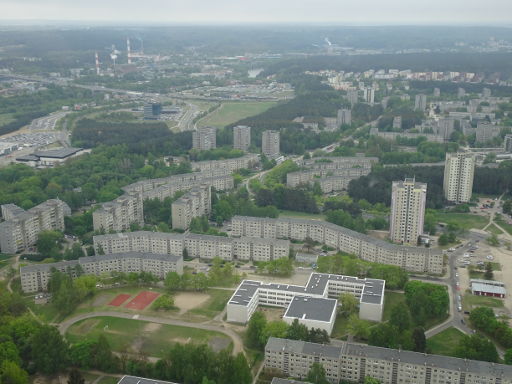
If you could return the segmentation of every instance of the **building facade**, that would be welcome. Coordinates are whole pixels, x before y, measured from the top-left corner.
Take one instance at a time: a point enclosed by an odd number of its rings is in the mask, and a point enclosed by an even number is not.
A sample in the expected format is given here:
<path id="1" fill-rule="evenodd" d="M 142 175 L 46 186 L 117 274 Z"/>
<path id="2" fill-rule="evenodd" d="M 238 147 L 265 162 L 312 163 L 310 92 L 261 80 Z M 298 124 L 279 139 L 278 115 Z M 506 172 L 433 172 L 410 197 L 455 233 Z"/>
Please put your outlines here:
<path id="1" fill-rule="evenodd" d="M 262 153 L 267 157 L 272 159 L 278 157 L 280 152 L 280 134 L 278 131 L 268 130 L 263 132 L 262 137 Z"/>
<path id="2" fill-rule="evenodd" d="M 248 151 L 251 141 L 251 127 L 247 126 L 234 126 L 233 129 L 233 148 L 238 149 L 244 151 Z"/>
<path id="3" fill-rule="evenodd" d="M 512 134 L 507 134 L 504 139 L 504 150 L 505 152 L 512 153 Z"/>
<path id="4" fill-rule="evenodd" d="M 502 129 L 507 127 L 500 126 L 493 124 L 485 122 L 478 122 L 476 130 L 476 143 L 486 143 L 496 137 L 500 135 Z"/>
<path id="5" fill-rule="evenodd" d="M 390 239 L 396 243 L 412 245 L 416 245 L 419 237 L 423 232 L 425 209 L 426 200 L 427 184 L 415 182 L 415 179 L 406 179 L 403 181 L 394 181 L 392 185 L 391 209 L 390 228 Z"/>
<path id="6" fill-rule="evenodd" d="M 163 279 L 170 272 L 183 273 L 183 257 L 166 254 L 159 254 L 135 252 L 126 252 L 124 253 L 109 254 L 97 256 L 83 257 L 76 260 L 44 264 L 36 264 L 20 268 L 21 284 L 23 292 L 27 293 L 45 291 L 47 290 L 48 282 L 54 270 L 69 274 L 74 278 L 80 275 L 81 273 L 99 276 L 104 275 L 109 275 L 113 272 L 118 272 L 127 273 L 134 272 L 138 273 L 143 272 L 148 272 L 161 279 Z"/>
<path id="7" fill-rule="evenodd" d="M 275 369 L 290 377 L 305 378 L 312 364 L 319 363 L 324 367 L 327 379 L 334 384 L 342 380 L 361 384 L 367 376 L 373 377 L 383 384 L 512 384 L 512 366 L 457 358 L 419 353 L 410 351 L 398 350 L 345 342 L 340 342 L 338 346 L 325 345 L 293 340 L 275 338 L 271 337 L 266 344 L 264 365 L 266 369 Z"/>
<path id="8" fill-rule="evenodd" d="M 202 150 L 210 150 L 216 148 L 216 128 L 212 127 L 201 127 L 194 131 L 193 132 L 193 149 Z"/>
<path id="9" fill-rule="evenodd" d="M 279 239 L 290 239 L 303 241 L 307 238 L 348 253 L 353 254 L 362 259 L 367 261 L 398 266 L 412 272 L 422 272 L 434 274 L 443 274 L 443 257 L 441 253 L 430 248 L 418 247 L 413 247 L 391 244 L 385 241 L 371 237 L 331 223 L 315 220 L 283 218 L 276 219 L 241 216 L 235 216 L 232 220 L 232 237 L 255 237 Z"/>
<path id="10" fill-rule="evenodd" d="M 415 98 L 415 110 L 425 111 L 427 107 L 427 96 L 424 94 L 417 94 Z"/>
<path id="11" fill-rule="evenodd" d="M 456 153 L 447 153 L 446 155 L 444 175 L 444 180 L 443 184 L 444 196 L 447 201 L 458 203 L 466 203 L 470 201 L 472 192 L 475 164 L 475 155 L 469 152 L 458 152 Z"/>
<path id="12" fill-rule="evenodd" d="M 366 87 L 363 92 L 364 96 L 365 102 L 370 104 L 374 104 L 375 100 L 375 89 L 374 89 L 371 87 Z"/>
<path id="13" fill-rule="evenodd" d="M 344 169 L 333 169 L 335 170 L 317 169 L 309 170 L 305 171 L 291 172 L 287 174 L 287 186 L 294 188 L 300 185 L 319 183 L 323 193 L 330 193 L 334 191 L 346 190 L 350 181 L 367 175 L 371 172 L 371 168 L 346 168 Z"/>
<path id="14" fill-rule="evenodd" d="M 16 253 L 36 244 L 40 232 L 48 230 L 64 230 L 64 217 L 71 215 L 71 211 L 68 205 L 62 201 L 57 199 L 50 199 L 26 211 L 19 207 L 13 204 L 2 205 L 1 209 L 4 222 L 0 223 L 0 249 L 2 253 Z"/>
<path id="15" fill-rule="evenodd" d="M 351 110 L 349 109 L 339 109 L 337 113 L 337 126 L 339 127 L 342 125 L 351 125 L 352 122 L 351 117 Z"/>
<path id="16" fill-rule="evenodd" d="M 208 259 L 213 259 L 217 256 L 226 261 L 236 260 L 269 261 L 282 258 L 288 258 L 291 243 L 287 240 L 275 239 L 264 239 L 257 237 L 252 238 L 246 237 L 235 238 L 188 233 L 184 234 L 137 231 L 133 232 L 94 236 L 93 241 L 96 254 L 103 252 L 108 253 L 139 252 L 168 254 L 173 255 L 183 255 L 185 250 L 189 257 Z"/>
<path id="17" fill-rule="evenodd" d="M 211 186 L 207 185 L 202 185 L 200 186 L 194 187 L 177 200 L 172 203 L 172 225 L 173 229 L 180 229 L 184 230 L 188 229 L 193 218 L 202 216 L 209 215 L 211 211 Z"/>
<path id="18" fill-rule="evenodd" d="M 337 298 L 343 293 L 349 293 L 355 296 L 359 301 L 359 314 L 360 318 L 373 321 L 381 321 L 384 302 L 385 281 L 377 279 L 360 279 L 356 277 L 330 274 L 312 273 L 306 285 L 302 286 L 285 284 L 265 283 L 259 281 L 245 280 L 241 283 L 227 304 L 227 321 L 246 324 L 260 305 L 286 308 L 283 320 L 290 324 L 296 319 L 309 328 L 319 328 L 325 330 L 330 334 L 333 328 L 337 312 Z"/>
<path id="19" fill-rule="evenodd" d="M 249 169 L 254 168 L 259 162 L 259 155 L 255 154 L 248 154 L 241 157 L 228 159 L 193 162 L 191 164 L 192 169 L 195 171 L 205 172 L 217 169 L 223 169 L 228 171 L 231 173 L 244 168 Z"/>

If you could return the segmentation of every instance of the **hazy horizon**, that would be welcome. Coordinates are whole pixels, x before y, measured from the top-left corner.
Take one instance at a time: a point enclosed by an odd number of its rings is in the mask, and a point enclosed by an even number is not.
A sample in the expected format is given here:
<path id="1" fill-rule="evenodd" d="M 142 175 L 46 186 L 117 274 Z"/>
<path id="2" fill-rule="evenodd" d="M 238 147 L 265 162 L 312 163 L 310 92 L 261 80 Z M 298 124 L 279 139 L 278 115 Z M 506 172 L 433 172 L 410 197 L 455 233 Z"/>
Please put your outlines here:
<path id="1" fill-rule="evenodd" d="M 494 26 L 512 26 L 512 2 L 505 0 L 490 0 L 484 3 L 476 0 L 432 0 L 427 3 L 414 3 L 402 0 L 390 0 L 384 4 L 378 0 L 346 0 L 342 3 L 335 0 L 283 0 L 279 2 L 268 0 L 261 0 L 257 2 L 237 2 L 233 0 L 220 0 L 213 2 L 202 0 L 192 0 L 185 2 L 171 2 L 163 0 L 132 1 L 112 0 L 107 2 L 98 0 L 71 2 L 67 0 L 5 0 L 0 3 L 0 21 L 4 24 L 24 25 L 31 24 L 89 24 L 178 25 L 189 24 L 222 25 L 259 24 L 317 24 L 360 26 L 411 26 L 415 25 Z"/>

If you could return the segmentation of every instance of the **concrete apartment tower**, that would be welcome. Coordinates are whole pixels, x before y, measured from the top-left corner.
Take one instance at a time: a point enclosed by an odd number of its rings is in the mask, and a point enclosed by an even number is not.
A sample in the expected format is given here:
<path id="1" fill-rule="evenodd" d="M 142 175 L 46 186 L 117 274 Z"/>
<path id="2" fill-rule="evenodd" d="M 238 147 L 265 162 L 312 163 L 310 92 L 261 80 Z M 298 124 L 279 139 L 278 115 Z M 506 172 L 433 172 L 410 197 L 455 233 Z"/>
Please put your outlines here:
<path id="1" fill-rule="evenodd" d="M 351 110 L 349 109 L 339 109 L 337 113 L 337 119 L 336 124 L 337 122 L 338 127 L 342 125 L 351 125 L 352 120 L 351 119 Z"/>
<path id="2" fill-rule="evenodd" d="M 472 192 L 475 164 L 475 156 L 469 152 L 459 152 L 455 153 L 447 153 L 446 155 L 444 177 L 443 187 L 445 199 L 448 201 L 458 203 L 466 203 L 470 201 Z"/>
<path id="3" fill-rule="evenodd" d="M 406 178 L 404 181 L 393 181 L 392 186 L 391 215 L 390 224 L 390 238 L 393 242 L 412 245 L 417 244 L 418 237 L 423 233 L 424 218 L 426 198 L 427 184 L 417 182 L 413 179 Z"/>
<path id="4" fill-rule="evenodd" d="M 504 151 L 508 153 L 512 153 L 512 134 L 507 134 L 504 139 Z"/>
<path id="5" fill-rule="evenodd" d="M 233 129 L 233 148 L 245 151 L 249 149 L 250 145 L 251 131 L 251 127 L 247 126 L 235 126 Z"/>
<path id="6" fill-rule="evenodd" d="M 262 150 L 263 154 L 269 158 L 275 158 L 279 155 L 280 151 L 280 134 L 278 131 L 268 130 L 263 132 L 262 137 Z"/>
<path id="7" fill-rule="evenodd" d="M 424 94 L 417 94 L 415 98 L 415 108 L 413 109 L 418 110 L 425 111 L 427 107 L 427 96 Z"/>
<path id="8" fill-rule="evenodd" d="M 363 92 L 364 94 L 365 103 L 374 104 L 375 98 L 375 89 L 371 87 L 366 87 Z"/>
<path id="9" fill-rule="evenodd" d="M 193 132 L 193 149 L 202 150 L 208 150 L 216 148 L 216 128 L 212 127 L 202 127 L 197 129 L 197 130 Z"/>

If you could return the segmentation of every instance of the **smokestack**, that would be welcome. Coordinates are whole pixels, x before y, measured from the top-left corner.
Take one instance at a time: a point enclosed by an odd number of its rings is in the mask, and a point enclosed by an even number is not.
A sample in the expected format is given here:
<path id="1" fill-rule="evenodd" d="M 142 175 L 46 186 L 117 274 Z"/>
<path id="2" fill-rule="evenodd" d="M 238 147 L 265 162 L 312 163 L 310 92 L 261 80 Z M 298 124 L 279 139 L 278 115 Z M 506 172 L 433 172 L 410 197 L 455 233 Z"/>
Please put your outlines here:
<path id="1" fill-rule="evenodd" d="M 131 64 L 131 52 L 130 41 L 128 37 L 126 41 L 127 45 L 127 59 L 128 64 Z"/>
<path id="2" fill-rule="evenodd" d="M 95 52 L 95 61 L 96 73 L 99 77 L 100 73 L 100 66 L 98 52 Z"/>

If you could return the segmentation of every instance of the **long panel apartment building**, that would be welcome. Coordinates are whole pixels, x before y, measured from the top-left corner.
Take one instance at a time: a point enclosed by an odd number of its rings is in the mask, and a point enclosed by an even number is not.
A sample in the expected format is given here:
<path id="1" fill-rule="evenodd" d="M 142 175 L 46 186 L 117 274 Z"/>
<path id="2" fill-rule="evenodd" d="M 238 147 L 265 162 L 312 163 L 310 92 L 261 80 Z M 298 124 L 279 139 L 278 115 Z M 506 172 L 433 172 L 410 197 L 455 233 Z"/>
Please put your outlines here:
<path id="1" fill-rule="evenodd" d="M 248 154 L 241 157 L 228 159 L 193 162 L 191 164 L 192 170 L 203 172 L 220 169 L 229 171 L 229 173 L 242 169 L 250 169 L 255 167 L 259 162 L 259 156 L 256 154 Z"/>
<path id="2" fill-rule="evenodd" d="M 167 178 L 145 180 L 128 185 L 123 188 L 125 194 L 110 202 L 104 203 L 100 208 L 93 212 L 93 226 L 95 230 L 116 231 L 124 231 L 129 229 L 132 223 L 137 223 L 143 226 L 143 201 L 147 199 L 158 199 L 162 202 L 165 198 L 174 196 L 178 191 L 186 191 L 203 184 L 213 187 L 220 191 L 232 189 L 234 186 L 234 180 L 227 170 L 212 170 L 210 171 L 184 174 L 171 176 Z"/>
<path id="3" fill-rule="evenodd" d="M 332 170 L 320 169 L 315 169 L 303 171 L 291 172 L 287 174 L 287 186 L 293 188 L 305 184 L 310 184 L 319 183 L 323 193 L 329 193 L 335 191 L 339 191 L 347 189 L 350 181 L 367 175 L 371 172 L 371 168 L 347 168 L 343 169 L 336 169 Z"/>
<path id="4" fill-rule="evenodd" d="M 305 167 L 309 169 L 319 169 L 332 170 L 339 169 L 362 168 L 366 168 L 371 169 L 372 165 L 378 163 L 378 158 L 374 157 L 355 156 L 353 157 L 316 157 L 309 159 L 301 160 L 298 165 Z"/>
<path id="5" fill-rule="evenodd" d="M 318 344 L 301 341 L 276 338 L 271 337 L 266 344 L 264 365 L 266 369 L 275 369 L 290 377 L 305 378 L 312 364 L 319 363 L 324 367 L 327 379 L 334 384 L 342 380 L 362 384 L 367 376 L 373 377 L 383 384 L 512 384 L 512 366 L 479 361 L 470 360 L 371 346 L 346 342 L 341 342 L 336 346 Z"/>
<path id="6" fill-rule="evenodd" d="M 71 211 L 68 205 L 62 201 L 57 199 L 50 199 L 26 211 L 19 207 L 13 204 L 6 204 L 1 206 L 2 216 L 4 220 L 0 225 L 0 250 L 4 253 L 15 253 L 26 249 L 35 244 L 41 231 L 50 230 L 64 230 L 64 217 L 70 215 Z"/>
<path id="7" fill-rule="evenodd" d="M 319 328 L 325 330 L 330 334 L 333 328 L 337 312 L 337 298 L 343 293 L 352 293 L 359 301 L 359 316 L 363 319 L 374 321 L 381 321 L 383 312 L 385 281 L 377 279 L 360 279 L 356 277 L 330 274 L 312 273 L 306 285 L 302 286 L 285 284 L 265 283 L 259 281 L 245 280 L 241 283 L 228 302 L 227 307 L 227 320 L 232 322 L 247 323 L 259 305 L 287 308 L 282 320 L 291 324 L 295 319 L 309 328 Z"/>
<path id="8" fill-rule="evenodd" d="M 142 252 L 147 252 L 177 255 L 183 255 L 185 248 L 189 257 L 208 259 L 219 257 L 225 261 L 236 260 L 269 261 L 289 257 L 290 242 L 286 240 L 274 239 L 252 238 L 247 237 L 235 238 L 188 233 L 184 234 L 152 232 L 146 231 L 133 232 L 93 236 L 93 242 L 97 255 L 101 251 L 105 253 Z"/>
<path id="9" fill-rule="evenodd" d="M 77 277 L 79 271 L 85 274 L 90 274 L 98 276 L 111 274 L 113 272 L 120 272 L 127 273 L 134 272 L 138 273 L 143 272 L 148 272 L 161 279 L 163 279 L 170 272 L 183 273 L 183 257 L 174 255 L 137 252 L 123 252 L 96 256 L 82 257 L 76 260 L 44 264 L 36 264 L 20 268 L 21 284 L 23 292 L 27 293 L 47 290 L 47 286 L 53 270 L 69 274 L 73 277 Z"/>
<path id="10" fill-rule="evenodd" d="M 290 239 L 302 241 L 308 238 L 334 248 L 341 251 L 353 254 L 364 260 L 385 264 L 395 265 L 412 272 L 423 272 L 435 274 L 443 274 L 443 257 L 441 253 L 429 248 L 413 247 L 391 244 L 385 241 L 371 237 L 331 223 L 315 220 L 283 218 L 276 219 L 241 216 L 235 216 L 232 220 L 232 237 L 256 237 L 280 239 Z"/>

